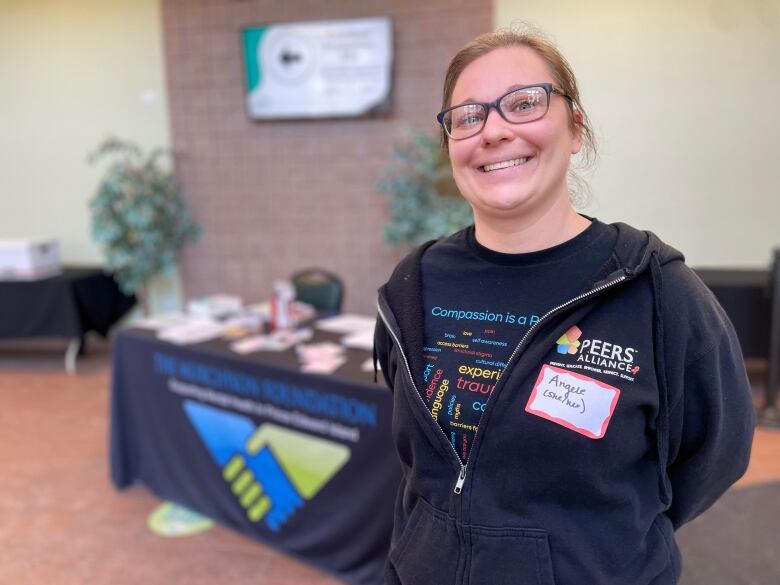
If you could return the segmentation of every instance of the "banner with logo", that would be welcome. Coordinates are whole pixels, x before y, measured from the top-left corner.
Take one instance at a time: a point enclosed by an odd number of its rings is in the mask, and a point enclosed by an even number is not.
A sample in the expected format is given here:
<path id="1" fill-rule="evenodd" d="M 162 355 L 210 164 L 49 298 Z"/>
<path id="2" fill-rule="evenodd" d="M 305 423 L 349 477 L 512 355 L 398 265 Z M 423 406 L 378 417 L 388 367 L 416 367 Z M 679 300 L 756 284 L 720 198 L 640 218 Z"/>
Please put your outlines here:
<path id="1" fill-rule="evenodd" d="M 401 472 L 390 434 L 392 395 L 380 385 L 368 385 L 330 377 L 305 375 L 291 369 L 245 358 L 166 344 L 143 332 L 123 331 L 114 339 L 111 433 L 111 474 L 118 488 L 140 481 L 160 497 L 176 502 L 357 585 L 382 584 L 382 573 L 392 528 L 392 507 Z"/>
<path id="2" fill-rule="evenodd" d="M 393 52 L 391 22 L 389 18 L 367 18 L 349 20 L 288 23 L 245 28 L 242 32 L 246 87 L 246 104 L 249 117 L 259 119 L 337 117 L 349 117 L 389 111 Z"/>

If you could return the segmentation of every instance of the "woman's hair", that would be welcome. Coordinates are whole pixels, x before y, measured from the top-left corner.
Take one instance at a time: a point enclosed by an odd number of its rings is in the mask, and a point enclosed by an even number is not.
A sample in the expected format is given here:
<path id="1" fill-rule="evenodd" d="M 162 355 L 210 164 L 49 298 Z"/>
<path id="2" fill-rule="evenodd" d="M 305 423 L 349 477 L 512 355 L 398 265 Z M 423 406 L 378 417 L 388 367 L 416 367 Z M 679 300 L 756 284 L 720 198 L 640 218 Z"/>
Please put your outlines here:
<path id="1" fill-rule="evenodd" d="M 443 87 L 442 110 L 450 106 L 454 89 L 459 77 L 466 67 L 480 57 L 498 48 L 517 47 L 526 47 L 534 51 L 545 61 L 556 83 L 572 101 L 566 100 L 569 111 L 569 117 L 572 127 L 579 124 L 582 143 L 576 170 L 589 171 L 596 159 L 597 151 L 595 136 L 588 116 L 581 104 L 580 95 L 575 76 L 569 63 L 553 43 L 538 29 L 526 24 L 519 26 L 515 25 L 510 29 L 501 29 L 477 36 L 457 53 L 451 61 L 447 70 Z M 575 204 L 582 205 L 588 197 L 587 185 L 574 169 L 569 171 L 569 181 L 572 188 L 572 199 Z M 444 151 L 448 153 L 448 141 L 442 127 L 441 132 L 441 143 Z M 582 117 L 578 123 L 574 116 L 576 110 Z"/>

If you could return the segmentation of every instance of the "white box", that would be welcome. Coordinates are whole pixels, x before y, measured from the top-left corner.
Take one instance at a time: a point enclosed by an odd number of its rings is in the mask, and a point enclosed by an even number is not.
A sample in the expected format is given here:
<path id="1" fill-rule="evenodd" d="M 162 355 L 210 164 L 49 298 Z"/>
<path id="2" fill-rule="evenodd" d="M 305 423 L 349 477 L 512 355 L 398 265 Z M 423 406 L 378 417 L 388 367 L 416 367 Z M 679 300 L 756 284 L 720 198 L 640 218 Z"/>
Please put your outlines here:
<path id="1" fill-rule="evenodd" d="M 62 271 L 58 240 L 51 238 L 35 238 L 22 240 L 0 240 L 0 280 L 34 280 L 58 274 Z"/>

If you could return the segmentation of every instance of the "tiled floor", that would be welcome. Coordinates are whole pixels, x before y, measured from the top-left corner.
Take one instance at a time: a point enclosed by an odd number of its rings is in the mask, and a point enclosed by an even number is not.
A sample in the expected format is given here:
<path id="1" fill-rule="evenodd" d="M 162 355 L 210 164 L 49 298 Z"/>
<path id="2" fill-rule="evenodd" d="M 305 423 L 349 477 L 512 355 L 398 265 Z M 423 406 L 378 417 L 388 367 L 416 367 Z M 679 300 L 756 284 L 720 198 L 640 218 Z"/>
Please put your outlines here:
<path id="1" fill-rule="evenodd" d="M 109 482 L 107 448 L 109 371 L 105 346 L 80 361 L 78 375 L 64 375 L 61 361 L 53 353 L 26 355 L 0 350 L 0 583 L 12 585 L 170 584 L 183 583 L 190 585 L 225 583 L 232 585 L 335 585 L 337 581 L 224 528 L 216 527 L 198 535 L 180 539 L 164 539 L 148 531 L 145 520 L 160 501 L 140 486 L 117 493 Z M 737 486 L 780 480 L 780 430 L 758 429 L 750 469 Z"/>

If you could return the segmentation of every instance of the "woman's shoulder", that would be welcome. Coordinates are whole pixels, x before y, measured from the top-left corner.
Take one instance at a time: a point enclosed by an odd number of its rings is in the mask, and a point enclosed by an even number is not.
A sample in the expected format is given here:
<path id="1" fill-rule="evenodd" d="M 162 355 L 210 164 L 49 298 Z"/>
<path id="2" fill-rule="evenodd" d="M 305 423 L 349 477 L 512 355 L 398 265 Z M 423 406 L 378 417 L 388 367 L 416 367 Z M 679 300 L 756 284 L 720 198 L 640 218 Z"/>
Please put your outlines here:
<path id="1" fill-rule="evenodd" d="M 662 285 L 661 290 L 665 332 L 667 340 L 679 348 L 684 342 L 686 354 L 698 356 L 706 353 L 721 343 L 722 340 L 733 335 L 733 327 L 726 313 L 717 300 L 714 294 L 694 270 L 681 261 L 677 261 L 662 265 Z"/>

